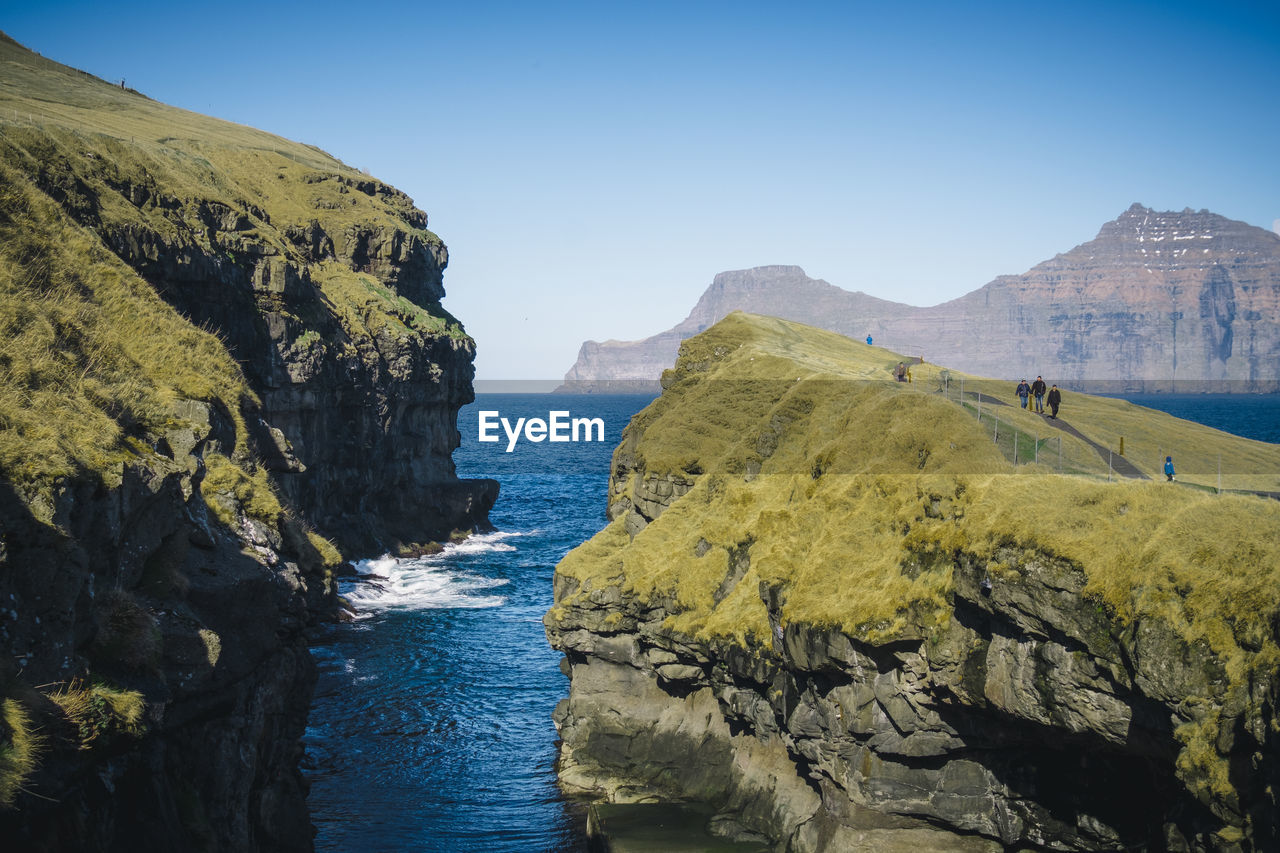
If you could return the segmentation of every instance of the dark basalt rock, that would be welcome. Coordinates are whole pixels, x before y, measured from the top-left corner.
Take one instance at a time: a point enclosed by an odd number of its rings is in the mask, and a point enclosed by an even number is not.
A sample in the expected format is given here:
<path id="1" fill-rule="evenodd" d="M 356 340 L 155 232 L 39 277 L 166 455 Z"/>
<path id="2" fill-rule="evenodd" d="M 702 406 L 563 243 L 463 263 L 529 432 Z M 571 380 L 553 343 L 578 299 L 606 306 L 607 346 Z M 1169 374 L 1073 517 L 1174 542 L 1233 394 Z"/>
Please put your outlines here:
<path id="1" fill-rule="evenodd" d="M 1268 849 L 1277 842 L 1264 788 L 1280 759 L 1273 739 L 1246 734 L 1267 726 L 1279 696 L 1273 683 L 1237 708 L 1227 731 L 1245 734 L 1238 747 L 1249 769 L 1239 802 L 1203 803 L 1179 784 L 1172 769 L 1179 747 L 1173 728 L 1197 714 L 1181 697 L 1221 682 L 1224 676 L 1208 649 L 1186 649 L 1161 625 L 1141 624 L 1122 637 L 1079 595 L 1080 579 L 1068 568 L 1043 559 L 1022 563 L 1023 578 L 982 595 L 976 569 L 957 580 L 952 624 L 942 637 L 869 646 L 835 630 L 791 622 L 771 648 L 697 642 L 664 628 L 661 602 L 642 603 L 614 587 L 574 603 L 565 621 L 547 623 L 550 642 L 566 654 L 572 690 L 554 716 L 563 744 L 558 772 L 565 789 L 613 802 L 662 801 L 707 803 L 789 850 L 863 849 L 857 841 L 875 828 L 881 849 L 987 850 Z M 1229 831 L 1247 812 L 1256 835 L 1239 847 Z M 880 825 L 885 815 L 924 821 Z M 1259 771 L 1257 755 L 1273 769 Z M 557 601 L 573 590 L 560 586 Z"/>

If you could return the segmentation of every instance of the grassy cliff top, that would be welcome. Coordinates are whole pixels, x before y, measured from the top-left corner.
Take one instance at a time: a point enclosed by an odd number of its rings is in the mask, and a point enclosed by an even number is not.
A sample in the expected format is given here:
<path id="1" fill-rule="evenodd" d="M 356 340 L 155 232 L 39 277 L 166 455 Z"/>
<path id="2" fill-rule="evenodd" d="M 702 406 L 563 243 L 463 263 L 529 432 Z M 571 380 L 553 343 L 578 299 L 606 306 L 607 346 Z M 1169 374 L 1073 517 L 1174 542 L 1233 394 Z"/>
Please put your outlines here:
<path id="1" fill-rule="evenodd" d="M 26 175 L 76 219 L 102 233 L 147 232 L 169 245 L 194 247 L 204 253 L 247 268 L 263 257 L 274 257 L 309 275 L 355 337 L 387 327 L 397 334 L 445 335 L 465 341 L 462 326 L 439 305 L 439 297 L 406 299 L 376 268 L 380 259 L 407 263 L 415 247 L 421 247 L 435 267 L 447 265 L 447 251 L 438 237 L 427 229 L 427 217 L 406 194 L 345 164 L 320 149 L 255 129 L 170 106 L 41 57 L 0 33 L 0 158 Z"/>
<path id="2" fill-rule="evenodd" d="M 249 201 L 264 208 L 276 220 L 308 221 L 321 209 L 326 219 L 344 224 L 362 219 L 404 226 L 401 217 L 415 210 L 407 196 L 343 163 L 317 147 L 296 142 L 256 129 L 174 107 L 39 56 L 0 32 L 0 124 L 7 138 L 22 129 L 39 130 L 65 140 L 68 133 L 76 136 L 81 152 L 109 158 L 123 175 L 148 167 L 156 186 L 177 196 L 222 197 L 229 201 Z M 354 197 L 342 198 L 341 179 L 368 185 Z M 337 202 L 333 207 L 316 208 L 316 201 Z"/>
<path id="3" fill-rule="evenodd" d="M 583 584 L 577 595 L 615 584 L 642 597 L 675 601 L 671 627 L 689 635 L 767 641 L 770 628 L 760 584 L 783 591 L 782 620 L 832 625 L 870 641 L 923 635 L 947 623 L 953 567 L 961 559 L 983 563 L 990 574 L 1016 577 L 1029 560 L 1067 561 L 1087 574 L 1086 594 L 1123 620 L 1156 616 L 1190 642 L 1205 641 L 1242 674 L 1248 647 L 1276 656 L 1270 625 L 1280 614 L 1280 502 L 1251 496 L 1221 495 L 1161 480 L 1107 481 L 1105 460 L 1077 439 L 1064 442 L 1064 454 L 1082 473 L 1058 474 L 1052 465 L 1012 465 L 969 409 L 933 390 L 940 368 L 916 364 L 911 386 L 891 380 L 901 356 L 800 324 L 738 313 L 687 342 L 662 396 L 633 420 L 615 457 L 614 492 L 635 499 L 644 483 L 669 478 L 694 485 L 631 539 L 623 516 L 563 560 L 556 571 Z M 1070 394 L 1072 422 L 1099 435 L 1120 428 L 1135 436 L 1159 436 L 1183 456 L 1245 455 L 1267 471 L 1280 471 L 1280 446 L 1251 442 L 1114 400 Z M 1007 384 L 967 378 L 971 385 L 1012 396 Z M 572 595 L 548 616 L 562 618 Z M 1010 409 L 1010 418 L 1036 418 Z"/>
<path id="4" fill-rule="evenodd" d="M 838 471 L 995 473 L 1004 469 L 991 441 L 991 429 L 965 428 L 957 434 L 955 401 L 962 388 L 972 416 L 978 394 L 1008 405 L 981 404 L 984 412 L 994 414 L 1032 441 L 1038 436 L 1046 465 L 1058 469 L 1057 437 L 1062 436 L 1062 471 L 1107 476 L 1108 460 L 1094 447 L 1018 406 L 1013 382 L 973 376 L 801 324 L 736 312 L 707 332 L 683 343 L 678 364 L 663 377 L 668 392 L 637 416 L 623 447 L 636 454 L 649 472 L 676 473 L 689 467 L 706 469 L 752 455 L 739 439 L 758 428 L 762 406 L 786 403 L 769 415 L 772 420 L 804 413 L 809 437 L 803 445 L 789 445 L 765 467 L 776 472 L 790 465 L 804 468 L 813 459 L 830 465 L 819 443 L 838 456 Z M 1119 452 L 1124 438 L 1124 458 L 1148 477 L 1161 479 L 1165 456 L 1174 456 L 1180 481 L 1217 488 L 1220 462 L 1223 489 L 1280 491 L 1280 447 L 1226 433 L 1118 399 L 1083 394 L 1064 390 L 1061 418 L 1098 446 Z M 893 370 L 901 361 L 910 369 L 910 384 L 894 382 Z M 855 399 L 871 405 L 857 405 L 855 425 L 848 404 Z M 856 450 L 845 438 L 857 437 Z M 681 417 L 667 416 L 677 408 Z"/>
<path id="5" fill-rule="evenodd" d="M 472 346 L 458 322 L 439 306 L 439 271 L 447 262 L 447 252 L 409 197 L 306 144 L 169 106 L 39 56 L 0 33 L 0 474 L 34 488 L 80 471 L 110 478 L 121 461 L 150 452 L 136 440 L 181 426 L 181 400 L 213 402 L 242 427 L 241 408 L 257 404 L 241 370 L 217 336 L 197 328 L 156 293 L 170 284 L 142 280 L 140 264 L 200 277 L 212 288 L 228 281 L 256 282 L 267 272 L 280 281 L 306 276 L 319 292 L 305 307 L 266 287 L 253 298 L 287 322 L 304 345 L 319 311 L 337 317 L 347 340 L 326 342 L 376 360 L 380 335 L 424 340 L 445 335 L 463 349 Z"/>

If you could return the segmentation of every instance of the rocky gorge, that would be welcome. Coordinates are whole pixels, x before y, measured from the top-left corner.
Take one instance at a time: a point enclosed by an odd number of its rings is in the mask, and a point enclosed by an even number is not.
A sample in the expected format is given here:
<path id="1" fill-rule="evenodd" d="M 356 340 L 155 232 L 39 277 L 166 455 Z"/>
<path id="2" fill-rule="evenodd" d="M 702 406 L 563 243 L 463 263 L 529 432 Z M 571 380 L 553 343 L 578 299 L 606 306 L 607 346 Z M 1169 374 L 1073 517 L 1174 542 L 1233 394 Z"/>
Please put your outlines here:
<path id="1" fill-rule="evenodd" d="M 1115 483 L 1086 469 L 1067 476 L 1034 464 L 1015 468 L 960 404 L 889 380 L 896 355 L 784 321 L 734 314 L 686 343 L 658 401 L 634 418 L 615 454 L 607 500 L 610 525 L 557 566 L 554 606 L 544 619 L 549 641 L 563 653 L 571 690 L 554 715 L 562 739 L 559 772 L 564 789 L 605 803 L 701 803 L 714 833 L 780 850 L 1270 850 L 1280 842 L 1275 793 L 1280 776 L 1276 710 L 1280 695 L 1276 577 L 1280 504 L 1252 497 L 1215 496 L 1154 482 Z M 1134 407 L 1103 399 L 1092 417 L 1118 417 Z M 1195 441 L 1229 440 L 1198 428 Z"/>
<path id="2" fill-rule="evenodd" d="M 457 409 L 472 399 L 474 342 L 441 305 L 447 250 L 407 195 L 309 146 L 174 108 L 44 59 L 0 35 L 0 102 L 15 119 L 0 123 L 0 541 L 0 824 L 10 849 L 309 850 L 312 841 L 298 759 L 315 672 L 307 648 L 307 627 L 338 615 L 333 576 L 347 555 L 408 548 L 486 525 L 498 483 L 458 480 L 453 467 Z"/>

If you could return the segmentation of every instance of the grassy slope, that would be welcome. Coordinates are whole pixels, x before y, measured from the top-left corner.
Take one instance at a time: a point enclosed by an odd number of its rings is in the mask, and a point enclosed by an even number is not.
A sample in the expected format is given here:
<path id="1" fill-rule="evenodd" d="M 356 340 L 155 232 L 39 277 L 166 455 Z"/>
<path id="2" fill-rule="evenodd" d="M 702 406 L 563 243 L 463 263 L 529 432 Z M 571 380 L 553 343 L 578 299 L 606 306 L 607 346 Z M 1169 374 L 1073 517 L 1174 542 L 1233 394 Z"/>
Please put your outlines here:
<path id="1" fill-rule="evenodd" d="M 565 557 L 556 572 L 582 582 L 582 589 L 552 609 L 548 619 L 561 620 L 577 595 L 615 584 L 645 600 L 657 595 L 677 602 L 668 627 L 704 639 L 768 643 L 769 621 L 759 593 L 762 582 L 783 591 L 782 620 L 831 625 L 869 641 L 928 636 L 947 624 L 953 568 L 962 557 L 985 564 L 990 574 L 1016 580 L 1020 566 L 1043 555 L 1064 559 L 1082 568 L 1089 579 L 1084 593 L 1123 621 L 1156 618 L 1189 642 L 1207 644 L 1221 659 L 1234 686 L 1244 685 L 1250 672 L 1274 670 L 1280 660 L 1272 627 L 1280 618 L 1280 502 L 1251 496 L 1218 495 L 1157 480 L 1107 482 L 1105 461 L 1081 442 L 1068 439 L 1063 450 L 1087 474 L 1061 475 L 1042 465 L 1012 466 L 970 413 L 929 390 L 931 381 L 907 387 L 888 377 L 899 356 L 830 333 L 771 318 L 734 314 L 686 344 L 661 398 L 635 418 L 619 454 L 629 453 L 648 475 L 698 471 L 694 488 L 630 540 L 621 518 Z M 1183 458 L 1215 459 L 1218 452 L 1245 455 L 1265 471 L 1280 471 L 1280 446 L 1250 442 L 1115 400 L 1070 395 L 1072 420 L 1086 433 L 1158 437 Z M 1221 790 L 1227 775 L 1212 747 L 1215 716 L 1183 732 L 1189 775 L 1201 773 Z M 726 598 L 715 598 L 743 545 L 749 545 L 750 567 Z M 912 370 L 928 380 L 935 367 Z M 1013 391 L 992 381 L 990 392 Z"/>
<path id="2" fill-rule="evenodd" d="M 950 572 L 945 566 L 911 577 L 902 568 L 923 553 L 962 549 L 988 557 L 1007 544 L 1043 549 L 1079 563 L 1090 573 L 1091 589 L 1120 613 L 1130 615 L 1167 599 L 1167 589 L 1192 587 L 1183 605 L 1225 618 L 1238 606 L 1250 631 L 1261 631 L 1280 594 L 1280 503 L 1250 497 L 1218 496 L 1162 482 L 1106 482 L 1106 463 L 1088 445 L 1066 436 L 1063 455 L 1084 475 L 1057 475 L 1047 465 L 1011 465 L 969 412 L 934 391 L 937 366 L 915 366 L 911 387 L 891 381 L 890 372 L 900 356 L 823 331 L 771 318 L 735 314 L 687 343 L 662 397 L 635 418 L 625 444 L 648 475 L 703 471 L 691 493 L 630 541 L 618 521 L 565 559 L 558 571 L 598 583 L 620 575 L 631 589 L 672 591 L 690 608 L 677 622 L 694 633 L 766 637 L 767 623 L 757 592 L 759 580 L 790 587 L 789 618 L 844 625 L 850 631 L 881 633 L 899 630 L 910 621 L 940 619 Z M 1239 438 L 1117 400 L 1071 394 L 1071 420 L 1087 434 L 1108 435 L 1122 430 L 1139 444 L 1162 435 L 1182 458 L 1216 459 L 1219 448 L 1263 470 L 1280 471 L 1280 447 Z M 752 541 L 750 575 L 717 607 L 711 597 L 728 570 L 730 549 Z M 965 386 L 1008 395 L 1007 384 L 968 378 Z M 1000 415 L 1035 428 L 1040 419 L 1011 408 Z M 1210 630 L 1171 613 L 1192 634 Z M 1258 598 L 1269 583 L 1275 591 L 1269 604 Z"/>
<path id="3" fill-rule="evenodd" d="M 230 412 L 239 414 L 241 399 L 251 396 L 238 367 L 215 337 L 189 325 L 87 230 L 66 219 L 52 202 L 9 166 L 0 163 L 0 470 L 10 481 L 38 488 L 84 470 L 108 477 L 121 461 L 147 452 L 125 440 L 130 427 L 160 431 L 173 423 L 172 405 L 180 399 L 222 400 Z"/>

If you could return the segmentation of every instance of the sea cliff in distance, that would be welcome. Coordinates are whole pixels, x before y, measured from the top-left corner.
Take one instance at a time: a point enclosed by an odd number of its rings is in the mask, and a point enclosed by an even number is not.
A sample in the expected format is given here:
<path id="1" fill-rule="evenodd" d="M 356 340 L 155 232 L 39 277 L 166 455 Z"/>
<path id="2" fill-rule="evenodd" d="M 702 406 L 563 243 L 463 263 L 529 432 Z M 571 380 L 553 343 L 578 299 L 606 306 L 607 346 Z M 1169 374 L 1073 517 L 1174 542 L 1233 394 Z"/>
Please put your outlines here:
<path id="1" fill-rule="evenodd" d="M 1102 227 L 1096 238 L 1018 275 L 1003 276 L 958 299 L 925 309 L 880 299 L 809 278 L 799 266 L 770 266 L 718 274 L 683 323 L 643 341 L 585 341 L 575 363 L 565 376 L 565 390 L 609 389 L 609 383 L 654 380 L 674 362 L 680 341 L 704 330 L 734 310 L 779 316 L 861 339 L 870 334 L 876 344 L 979 375 L 1015 379 L 1042 374 L 1063 386 L 1107 392 L 1172 391 L 1274 392 L 1280 389 L 1280 235 L 1205 211 L 1159 212 L 1136 204 Z"/>
<path id="2" fill-rule="evenodd" d="M 590 827 L 607 835 L 612 818 L 647 803 L 692 803 L 710 830 L 726 838 L 786 850 L 1274 850 L 1280 843 L 1280 719 L 1280 501 L 1248 492 L 1280 494 L 1280 447 L 1230 435 L 1119 400 L 1069 393 L 1056 421 L 1008 404 L 1009 383 L 916 363 L 910 384 L 891 378 L 901 354 L 780 319 L 735 313 L 685 343 L 660 397 L 632 420 L 615 452 L 606 499 L 610 525 L 559 563 L 553 606 L 544 619 L 549 641 L 565 653 L 571 694 L 554 712 L 562 740 L 559 774 L 564 788 L 612 805 L 595 810 Z M 1160 465 L 1170 455 L 1180 463 L 1176 482 L 1166 481 Z"/>
<path id="3" fill-rule="evenodd" d="M 315 675 L 304 631 L 310 623 L 335 616 L 334 575 L 348 555 L 419 543 L 485 523 L 498 484 L 457 480 L 452 461 L 457 409 L 472 400 L 474 342 L 441 305 L 447 251 L 408 196 L 308 145 L 168 106 L 38 56 L 0 34 L 0 651 L 0 833 L 14 850 L 310 850 L 312 842 L 298 760 Z"/>

